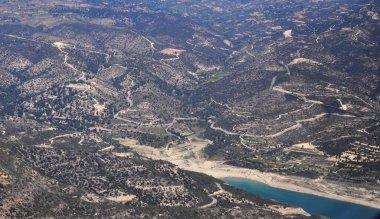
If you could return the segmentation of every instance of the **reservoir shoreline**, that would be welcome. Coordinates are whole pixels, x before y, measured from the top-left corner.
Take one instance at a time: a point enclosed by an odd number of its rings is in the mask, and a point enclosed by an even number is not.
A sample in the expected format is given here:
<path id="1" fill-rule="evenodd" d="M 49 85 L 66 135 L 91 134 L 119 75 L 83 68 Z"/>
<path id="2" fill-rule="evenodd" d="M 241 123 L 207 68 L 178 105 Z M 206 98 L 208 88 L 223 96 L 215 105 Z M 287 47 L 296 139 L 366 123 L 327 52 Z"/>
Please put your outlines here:
<path id="1" fill-rule="evenodd" d="M 291 191 L 285 189 L 272 187 L 260 182 L 255 181 L 243 178 L 230 178 L 228 177 L 223 179 L 224 183 L 233 187 L 240 189 L 257 196 L 293 206 L 301 208 L 306 212 L 312 215 L 316 215 L 325 216 L 334 219 L 355 219 L 359 218 L 366 219 L 373 219 L 380 216 L 380 209 L 357 204 L 355 203 L 343 201 L 305 193 Z"/>
<path id="2" fill-rule="evenodd" d="M 156 160 L 164 160 L 172 163 L 184 170 L 196 172 L 205 174 L 221 180 L 225 178 L 240 178 L 263 183 L 269 186 L 296 192 L 304 193 L 357 204 L 374 208 L 380 209 L 380 191 L 376 188 L 371 189 L 350 185 L 340 182 L 333 182 L 322 178 L 312 179 L 302 177 L 282 175 L 271 173 L 262 172 L 257 170 L 227 165 L 222 161 L 209 160 L 204 157 L 203 150 L 210 141 L 198 138 L 184 145 L 168 148 L 153 148 L 149 146 L 139 144 L 136 140 L 127 138 L 124 139 L 116 138 L 121 144 L 131 148 L 140 155 Z M 188 158 L 184 158 L 191 152 L 194 156 Z"/>
<path id="3" fill-rule="evenodd" d="M 224 172 L 221 168 L 215 169 L 208 169 L 210 170 L 195 168 L 187 168 L 183 166 L 182 168 L 191 171 L 205 173 L 221 180 L 228 178 L 235 178 L 248 180 L 262 183 L 268 186 L 289 191 L 313 195 L 321 197 L 352 203 L 378 209 L 380 210 L 380 200 L 370 200 L 373 198 L 368 195 L 363 195 L 369 193 L 365 192 L 361 197 L 356 197 L 344 195 L 340 195 L 336 194 L 342 192 L 348 192 L 350 188 L 346 188 L 339 185 L 328 182 L 324 179 L 320 180 L 314 180 L 301 177 L 291 176 L 285 176 L 269 173 L 265 173 L 255 170 L 229 166 Z M 318 190 L 322 188 L 327 188 L 324 192 Z M 334 187 L 337 190 L 333 190 Z"/>

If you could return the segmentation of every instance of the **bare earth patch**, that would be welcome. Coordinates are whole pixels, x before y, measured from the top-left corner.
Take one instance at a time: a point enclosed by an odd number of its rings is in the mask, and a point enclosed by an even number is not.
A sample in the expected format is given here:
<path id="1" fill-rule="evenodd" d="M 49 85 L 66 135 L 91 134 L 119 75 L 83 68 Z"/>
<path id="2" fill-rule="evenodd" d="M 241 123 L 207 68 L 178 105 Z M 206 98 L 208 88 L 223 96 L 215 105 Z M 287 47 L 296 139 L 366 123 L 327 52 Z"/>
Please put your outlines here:
<path id="1" fill-rule="evenodd" d="M 304 63 L 309 64 L 322 65 L 322 63 L 312 60 L 304 58 L 297 58 L 293 60 L 287 65 L 294 65 Z"/>
<path id="2" fill-rule="evenodd" d="M 293 145 L 292 147 L 300 148 L 305 149 L 316 149 L 315 145 L 311 144 L 313 143 L 308 142 L 306 143 L 301 143 Z"/>
<path id="3" fill-rule="evenodd" d="M 184 52 L 186 51 L 184 50 L 178 49 L 168 48 L 167 48 L 162 50 L 161 49 L 160 53 L 167 55 L 179 56 L 180 55 Z"/>
<path id="4" fill-rule="evenodd" d="M 270 28 L 273 30 L 280 30 L 284 29 L 280 26 L 274 26 Z"/>
<path id="5" fill-rule="evenodd" d="M 292 30 L 287 30 L 283 32 L 284 37 L 287 38 L 291 38 L 292 36 Z"/>
<path id="6" fill-rule="evenodd" d="M 271 206 L 270 208 L 278 212 L 279 212 L 284 215 L 288 215 L 299 214 L 307 216 L 309 216 L 311 215 L 306 212 L 301 208 L 290 207 L 276 206 Z"/>
<path id="7" fill-rule="evenodd" d="M 118 157 L 132 157 L 133 155 L 133 153 L 123 152 L 113 152 L 114 155 Z"/>
<path id="8" fill-rule="evenodd" d="M 0 184 L 4 185 L 8 185 L 11 184 L 12 180 L 10 176 L 9 175 L 5 173 L 0 171 Z"/>
<path id="9" fill-rule="evenodd" d="M 100 196 L 99 196 L 95 194 L 89 193 L 91 194 L 87 194 L 81 197 L 82 200 L 88 202 L 93 202 L 97 203 L 103 200 L 102 199 Z"/>
<path id="10" fill-rule="evenodd" d="M 105 198 L 111 201 L 122 203 L 126 203 L 131 201 L 137 196 L 133 195 L 124 195 L 120 196 L 112 197 L 107 197 Z"/>

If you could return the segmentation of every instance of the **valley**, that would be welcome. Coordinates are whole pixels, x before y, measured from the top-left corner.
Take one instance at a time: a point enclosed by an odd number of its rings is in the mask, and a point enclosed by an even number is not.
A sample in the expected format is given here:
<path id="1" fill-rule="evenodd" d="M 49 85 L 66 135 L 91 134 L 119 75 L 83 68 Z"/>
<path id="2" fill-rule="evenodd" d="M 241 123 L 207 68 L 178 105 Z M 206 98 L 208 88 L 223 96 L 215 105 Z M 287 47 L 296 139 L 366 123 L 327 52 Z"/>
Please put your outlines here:
<path id="1" fill-rule="evenodd" d="M 236 1 L 185 0 L 180 2 L 173 0 L 95 0 L 56 1 L 38 0 L 1 0 L 0 8 L 0 217 L 40 218 L 45 217 L 101 218 L 105 217 L 124 218 L 182 218 L 312 218 L 317 217 L 297 207 L 261 198 L 227 185 L 223 179 L 232 177 L 257 181 L 273 187 L 345 201 L 380 209 L 380 25 L 379 20 L 380 6 L 377 1 L 240 0 Z"/>

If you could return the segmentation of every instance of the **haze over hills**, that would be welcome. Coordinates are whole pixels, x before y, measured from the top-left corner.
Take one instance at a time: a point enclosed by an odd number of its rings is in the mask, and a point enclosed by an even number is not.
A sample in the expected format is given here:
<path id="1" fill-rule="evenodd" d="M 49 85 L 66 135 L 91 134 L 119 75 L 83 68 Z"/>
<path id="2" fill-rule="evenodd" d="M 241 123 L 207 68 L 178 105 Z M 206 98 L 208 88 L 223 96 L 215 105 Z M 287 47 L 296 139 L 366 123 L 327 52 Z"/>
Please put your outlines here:
<path id="1" fill-rule="evenodd" d="M 376 1 L 347 0 L 343 1 L 267 0 L 212 1 L 208 0 L 137 0 L 131 1 L 109 0 L 20 0 L 16 1 L 0 0 L 0 217 L 109 217 L 210 218 L 255 218 L 312 217 L 301 209 L 256 197 L 226 185 L 220 179 L 227 177 L 243 177 L 275 186 L 380 208 L 380 14 L 380 4 Z"/>

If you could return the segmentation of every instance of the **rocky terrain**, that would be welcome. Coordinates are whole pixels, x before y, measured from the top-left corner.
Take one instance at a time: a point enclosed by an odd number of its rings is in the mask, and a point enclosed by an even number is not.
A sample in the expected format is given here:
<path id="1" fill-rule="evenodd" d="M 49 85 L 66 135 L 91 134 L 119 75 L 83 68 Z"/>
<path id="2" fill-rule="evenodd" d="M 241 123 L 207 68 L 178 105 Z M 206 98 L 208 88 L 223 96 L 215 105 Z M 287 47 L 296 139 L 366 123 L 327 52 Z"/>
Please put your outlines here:
<path id="1" fill-rule="evenodd" d="M 341 1 L 270 0 L 232 1 L 187 0 L 183 1 L 137 0 L 130 1 L 106 0 L 49 1 L 45 0 L 18 1 L 0 0 L 0 215 L 4 217 L 147 217 L 176 218 L 181 215 L 197 218 L 263 217 L 267 218 L 309 215 L 303 211 L 242 193 L 203 173 L 219 178 L 228 176 L 226 169 L 237 175 L 248 172 L 253 175 L 269 176 L 278 183 L 296 185 L 298 189 L 315 190 L 320 195 L 331 195 L 375 207 L 380 207 L 380 51 L 380 6 L 378 2 L 357 0 Z"/>

